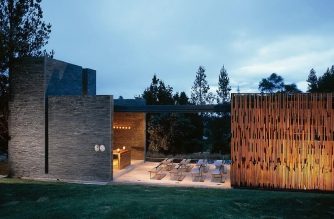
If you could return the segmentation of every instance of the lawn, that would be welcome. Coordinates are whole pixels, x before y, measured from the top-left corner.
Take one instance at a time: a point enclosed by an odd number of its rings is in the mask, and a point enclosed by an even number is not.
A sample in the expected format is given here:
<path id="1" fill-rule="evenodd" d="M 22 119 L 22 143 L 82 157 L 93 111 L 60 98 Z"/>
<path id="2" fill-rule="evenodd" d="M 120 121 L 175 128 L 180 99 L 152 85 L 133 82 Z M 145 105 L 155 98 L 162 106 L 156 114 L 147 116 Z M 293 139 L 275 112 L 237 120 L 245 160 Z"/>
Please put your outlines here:
<path id="1" fill-rule="evenodd" d="M 42 182 L 1 178 L 0 183 L 0 218 L 126 218 L 299 218 L 303 217 L 312 218 L 334 218 L 334 194 L 295 192 L 287 192 L 239 189 L 231 189 L 227 190 L 172 187 L 162 187 L 131 185 L 88 185 Z"/>

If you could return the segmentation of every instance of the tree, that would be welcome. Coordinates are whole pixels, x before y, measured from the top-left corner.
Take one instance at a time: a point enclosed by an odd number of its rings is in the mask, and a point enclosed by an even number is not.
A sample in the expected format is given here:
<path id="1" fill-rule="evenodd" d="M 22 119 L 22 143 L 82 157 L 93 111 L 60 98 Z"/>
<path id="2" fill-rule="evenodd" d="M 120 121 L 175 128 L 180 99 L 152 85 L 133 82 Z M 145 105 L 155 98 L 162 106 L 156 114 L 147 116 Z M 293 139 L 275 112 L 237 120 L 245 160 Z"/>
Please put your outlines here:
<path id="1" fill-rule="evenodd" d="M 155 152 L 161 152 L 166 154 L 173 153 L 182 153 L 197 152 L 201 149 L 201 144 L 200 140 L 202 136 L 202 132 L 203 128 L 201 119 L 198 115 L 177 113 L 150 113 L 146 115 L 147 127 L 147 139 L 148 151 Z M 173 104 L 182 105 L 189 104 L 189 99 L 185 92 L 177 93 L 173 94 L 173 89 L 171 86 L 167 85 L 154 74 L 150 86 L 145 89 L 142 96 L 145 99 L 147 104 L 152 105 L 175 105 Z"/>
<path id="2" fill-rule="evenodd" d="M 322 76 L 318 78 L 318 87 L 317 92 L 334 92 L 334 64 L 331 68 L 327 68 L 327 70 Z"/>
<path id="3" fill-rule="evenodd" d="M 176 105 L 185 105 L 189 104 L 189 99 L 185 92 L 181 92 L 179 95 L 178 91 L 173 97 L 174 101 Z"/>
<path id="4" fill-rule="evenodd" d="M 0 70 L 2 74 L 10 72 L 14 59 L 26 56 L 43 56 L 46 52 L 41 50 L 48 42 L 49 36 L 51 32 L 51 25 L 42 21 L 43 15 L 41 7 L 41 0 L 2 0 L 0 4 L 0 39 L 1 43 L 0 62 Z"/>
<path id="5" fill-rule="evenodd" d="M 152 81 L 149 87 L 145 89 L 145 90 L 142 96 L 145 100 L 147 105 L 164 105 L 173 104 L 174 102 L 173 96 L 172 91 L 173 93 L 173 89 L 172 87 L 168 85 L 166 86 L 163 81 L 157 78 L 158 77 L 154 74 Z"/>
<path id="6" fill-rule="evenodd" d="M 265 78 L 261 80 L 258 87 L 262 94 L 263 93 L 273 93 L 278 91 L 282 91 L 284 87 L 284 82 L 283 78 L 275 73 L 273 73 L 267 78 Z"/>
<path id="7" fill-rule="evenodd" d="M 51 25 L 46 23 L 42 20 L 43 14 L 41 7 L 41 0 L 1 0 L 0 5 L 0 81 L 1 86 L 0 88 L 1 102 L 0 115 L 1 113 L 0 126 L 0 137 L 1 141 L 0 148 L 7 150 L 7 143 L 9 138 L 8 133 L 8 125 L 7 127 L 8 113 L 8 90 L 9 85 L 8 76 L 10 75 L 14 60 L 21 57 L 28 56 L 39 56 L 46 55 L 53 56 L 53 51 L 50 53 L 41 50 L 48 42 L 49 36 L 51 32 Z"/>
<path id="8" fill-rule="evenodd" d="M 230 95 L 231 87 L 229 84 L 229 79 L 228 74 L 226 70 L 223 65 L 220 71 L 219 79 L 218 84 L 218 89 L 216 90 L 217 94 L 217 103 L 223 102 L 221 103 L 229 102 L 230 99 Z"/>
<path id="9" fill-rule="evenodd" d="M 316 71 L 312 68 L 310 71 L 310 72 L 308 76 L 307 83 L 308 81 L 308 92 L 316 92 L 318 89 L 318 79 L 316 75 Z"/>
<path id="10" fill-rule="evenodd" d="M 161 152 L 167 154 L 178 154 L 183 153 L 198 152 L 200 149 L 200 144 L 194 136 L 197 128 L 190 119 L 182 114 L 170 113 L 164 113 L 159 115 L 157 114 L 153 115 L 150 120 L 148 124 L 148 132 L 149 136 L 148 147 L 150 151 Z"/>
<path id="11" fill-rule="evenodd" d="M 205 70 L 203 66 L 199 66 L 194 83 L 192 87 L 191 98 L 192 103 L 198 105 L 204 105 L 207 103 L 211 103 L 213 98 L 213 94 L 210 92 L 209 91 L 210 88 L 206 78 Z"/>
<path id="12" fill-rule="evenodd" d="M 298 89 L 295 83 L 290 84 L 284 85 L 284 89 L 283 92 L 286 93 L 301 93 L 301 90 Z"/>

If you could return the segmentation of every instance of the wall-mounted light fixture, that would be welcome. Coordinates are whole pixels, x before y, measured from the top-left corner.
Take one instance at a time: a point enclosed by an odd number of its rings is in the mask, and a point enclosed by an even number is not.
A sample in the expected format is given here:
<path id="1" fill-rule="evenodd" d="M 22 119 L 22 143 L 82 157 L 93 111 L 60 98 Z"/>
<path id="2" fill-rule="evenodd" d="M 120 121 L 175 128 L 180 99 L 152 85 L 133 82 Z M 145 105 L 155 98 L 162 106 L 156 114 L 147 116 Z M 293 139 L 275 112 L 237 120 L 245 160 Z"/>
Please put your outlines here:
<path id="1" fill-rule="evenodd" d="M 100 145 L 96 144 L 94 147 L 95 152 L 100 152 L 98 151 L 104 152 L 106 148 L 105 147 L 104 145 Z"/>

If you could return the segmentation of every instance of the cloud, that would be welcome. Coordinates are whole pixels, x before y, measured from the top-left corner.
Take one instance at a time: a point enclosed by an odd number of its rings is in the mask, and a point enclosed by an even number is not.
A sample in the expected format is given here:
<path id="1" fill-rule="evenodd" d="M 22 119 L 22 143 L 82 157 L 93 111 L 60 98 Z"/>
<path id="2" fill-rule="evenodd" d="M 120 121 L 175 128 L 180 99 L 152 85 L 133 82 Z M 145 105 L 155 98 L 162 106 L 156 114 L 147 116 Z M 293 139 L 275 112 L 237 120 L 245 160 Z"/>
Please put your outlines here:
<path id="1" fill-rule="evenodd" d="M 260 60 L 256 63 L 241 67 L 239 70 L 241 72 L 245 72 L 250 73 L 253 75 L 262 74 L 266 74 L 274 72 L 281 73 L 291 73 L 295 72 L 297 73 L 306 68 L 310 68 L 310 65 L 317 66 L 321 66 L 328 65 L 333 60 L 334 56 L 334 49 L 331 49 L 323 51 L 313 52 L 304 53 L 293 56 L 288 57 L 275 60 L 268 61 L 268 62 Z"/>
<path id="2" fill-rule="evenodd" d="M 330 47 L 332 38 L 323 36 L 301 35 L 297 36 L 289 36 L 274 40 L 258 46 L 253 55 L 245 58 L 240 63 L 241 67 L 234 69 L 232 77 L 234 77 L 233 83 L 241 84 L 242 81 L 248 81 L 247 85 L 249 90 L 257 90 L 257 84 L 262 78 L 267 77 L 274 72 L 279 74 L 285 79 L 285 83 L 296 83 L 299 88 L 305 91 L 308 85 L 302 81 L 306 80 L 309 70 L 312 68 L 318 69 L 319 72 L 324 72 L 327 67 L 331 65 L 334 59 L 334 48 Z M 252 48 L 258 44 L 259 44 L 257 40 L 253 44 L 249 42 L 243 43 L 239 43 L 244 46 Z M 249 49 L 244 47 L 245 50 Z"/>

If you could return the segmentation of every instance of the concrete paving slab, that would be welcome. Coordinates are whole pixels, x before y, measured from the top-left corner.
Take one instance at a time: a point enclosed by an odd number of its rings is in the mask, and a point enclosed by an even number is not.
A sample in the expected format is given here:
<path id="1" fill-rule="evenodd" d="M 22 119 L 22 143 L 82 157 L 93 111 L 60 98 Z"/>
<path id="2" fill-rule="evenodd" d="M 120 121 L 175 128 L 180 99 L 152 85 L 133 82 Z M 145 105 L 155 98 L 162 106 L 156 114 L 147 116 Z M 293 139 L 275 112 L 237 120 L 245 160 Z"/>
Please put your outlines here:
<path id="1" fill-rule="evenodd" d="M 219 182 L 221 179 L 212 179 L 211 172 L 215 169 L 214 165 L 209 164 L 209 169 L 207 173 L 204 173 L 204 181 L 200 180 L 196 182 L 192 182 L 191 172 L 186 172 L 182 180 L 172 180 L 169 171 L 163 171 L 166 175 L 160 180 L 154 179 L 150 179 L 150 175 L 149 170 L 158 165 L 157 162 L 132 161 L 132 165 L 123 170 L 114 170 L 114 183 L 125 184 L 144 184 L 148 185 L 171 186 L 198 187 L 207 188 L 231 189 L 230 178 L 230 165 L 225 165 L 227 169 L 227 174 L 224 174 L 223 178 L 223 182 Z M 194 166 L 196 164 L 191 164 Z"/>

